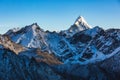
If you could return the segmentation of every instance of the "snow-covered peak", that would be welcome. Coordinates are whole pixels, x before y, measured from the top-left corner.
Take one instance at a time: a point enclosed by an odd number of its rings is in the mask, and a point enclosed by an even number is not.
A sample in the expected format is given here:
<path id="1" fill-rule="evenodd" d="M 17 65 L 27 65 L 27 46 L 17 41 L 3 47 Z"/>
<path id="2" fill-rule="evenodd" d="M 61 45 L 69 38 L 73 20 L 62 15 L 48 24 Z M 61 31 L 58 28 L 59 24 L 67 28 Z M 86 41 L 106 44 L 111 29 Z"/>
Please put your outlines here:
<path id="1" fill-rule="evenodd" d="M 72 36 L 77 33 L 87 29 L 91 29 L 92 27 L 89 25 L 88 24 L 82 16 L 79 16 L 76 20 L 74 24 L 67 30 L 61 31 L 62 34 L 67 36 L 65 37 L 68 38 Z"/>
<path id="2" fill-rule="evenodd" d="M 84 29 L 88 29 L 92 27 L 89 25 L 88 24 L 84 18 L 85 17 L 79 16 L 76 20 L 74 24 L 78 27 L 82 27 Z"/>
<path id="3" fill-rule="evenodd" d="M 19 31 L 21 28 L 17 27 L 18 28 L 13 28 L 12 31 L 15 32 Z"/>
<path id="4" fill-rule="evenodd" d="M 36 36 L 38 33 L 40 29 L 40 27 L 36 24 L 38 23 L 34 23 L 30 26 L 32 30 L 34 35 Z"/>
<path id="5" fill-rule="evenodd" d="M 28 30 L 27 31 L 31 30 L 40 29 L 39 25 L 37 23 L 33 23 L 33 24 L 27 26 L 24 28 Z"/>
<path id="6" fill-rule="evenodd" d="M 33 25 L 29 25 L 33 28 L 36 28 L 40 26 L 36 23 L 31 24 Z"/>

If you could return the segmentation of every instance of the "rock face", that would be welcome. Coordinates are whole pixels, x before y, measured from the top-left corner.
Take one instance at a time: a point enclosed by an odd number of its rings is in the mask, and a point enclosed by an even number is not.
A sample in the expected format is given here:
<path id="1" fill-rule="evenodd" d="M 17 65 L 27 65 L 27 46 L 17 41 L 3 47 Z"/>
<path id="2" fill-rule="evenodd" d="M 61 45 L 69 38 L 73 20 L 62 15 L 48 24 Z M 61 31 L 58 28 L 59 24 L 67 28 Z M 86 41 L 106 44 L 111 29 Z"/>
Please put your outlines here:
<path id="1" fill-rule="evenodd" d="M 72 65 L 74 64 L 65 64 L 63 65 L 59 65 L 61 66 L 54 67 L 55 71 L 63 76 L 65 79 L 70 80 L 110 80 L 111 77 L 109 76 L 106 75 L 108 74 L 105 74 L 103 70 L 98 67 L 98 65 L 94 64 L 83 65 L 77 64 Z"/>
<path id="2" fill-rule="evenodd" d="M 120 66 L 119 68 L 120 64 L 120 59 L 119 61 L 120 57 L 120 49 L 119 52 L 118 52 L 113 56 L 110 58 L 100 62 L 92 63 L 92 64 L 90 63 L 86 65 L 76 64 L 77 63 L 73 64 L 65 64 L 57 66 L 55 66 L 53 67 L 56 72 L 62 75 L 65 79 L 70 80 L 119 80 L 120 78 Z"/>
<path id="3" fill-rule="evenodd" d="M 4 46 L 4 47 L 13 51 L 17 54 L 20 52 L 25 50 L 25 47 L 22 46 L 15 43 L 16 42 L 10 41 L 12 40 L 8 37 L 10 36 L 4 35 L 0 35 L 0 44 Z"/>
<path id="4" fill-rule="evenodd" d="M 62 80 L 62 77 L 61 77 L 52 70 L 47 64 L 43 63 L 37 63 L 34 59 L 30 59 L 25 56 L 19 56 L 12 52 L 6 49 L 0 49 L 0 79 L 3 80 L 57 80 L 55 79 L 60 80 Z"/>
<path id="5" fill-rule="evenodd" d="M 43 52 L 39 49 L 29 49 L 25 51 L 19 53 L 19 55 L 23 55 L 28 57 L 30 59 L 34 58 L 37 62 L 43 62 L 48 64 L 49 65 L 59 65 L 63 63 L 57 59 L 53 54 L 50 54 L 46 52 Z"/>
<path id="6" fill-rule="evenodd" d="M 119 68 L 120 64 L 120 49 L 119 52 L 112 57 L 102 62 L 101 61 L 100 67 L 103 71 L 104 70 L 107 75 L 107 76 L 111 76 L 112 77 L 111 80 L 116 79 L 114 80 L 119 80 L 120 78 L 120 66 Z"/>

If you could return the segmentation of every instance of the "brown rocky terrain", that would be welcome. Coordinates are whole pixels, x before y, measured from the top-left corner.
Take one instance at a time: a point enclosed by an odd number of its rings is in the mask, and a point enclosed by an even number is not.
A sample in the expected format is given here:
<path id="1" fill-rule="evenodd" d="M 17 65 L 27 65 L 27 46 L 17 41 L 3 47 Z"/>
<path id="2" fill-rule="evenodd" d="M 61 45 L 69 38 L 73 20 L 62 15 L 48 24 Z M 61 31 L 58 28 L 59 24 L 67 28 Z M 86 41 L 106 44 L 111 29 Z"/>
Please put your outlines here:
<path id="1" fill-rule="evenodd" d="M 2 45 L 7 49 L 9 49 L 17 54 L 20 52 L 25 50 L 25 47 L 22 46 L 10 40 L 12 39 L 8 38 L 10 37 L 6 35 L 0 35 L 0 44 Z"/>

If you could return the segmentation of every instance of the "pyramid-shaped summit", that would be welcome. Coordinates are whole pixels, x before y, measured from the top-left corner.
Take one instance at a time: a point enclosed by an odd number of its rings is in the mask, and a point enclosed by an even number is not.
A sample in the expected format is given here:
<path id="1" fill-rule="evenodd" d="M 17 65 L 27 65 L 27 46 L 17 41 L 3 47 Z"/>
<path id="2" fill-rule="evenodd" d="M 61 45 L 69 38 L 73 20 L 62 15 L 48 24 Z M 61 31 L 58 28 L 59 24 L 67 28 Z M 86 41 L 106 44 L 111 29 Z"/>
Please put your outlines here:
<path id="1" fill-rule="evenodd" d="M 76 20 L 74 24 L 72 24 L 74 25 L 70 27 L 72 28 L 73 27 L 77 27 L 79 31 L 80 30 L 81 31 L 86 29 L 90 29 L 91 27 L 86 21 L 84 18 L 85 17 L 79 16 Z"/>
<path id="2" fill-rule="evenodd" d="M 80 16 L 76 19 L 76 20 L 72 26 L 71 24 L 71 27 L 67 30 L 61 32 L 67 36 L 65 37 L 70 37 L 74 35 L 74 34 L 84 30 L 92 28 L 85 20 L 84 17 Z"/>

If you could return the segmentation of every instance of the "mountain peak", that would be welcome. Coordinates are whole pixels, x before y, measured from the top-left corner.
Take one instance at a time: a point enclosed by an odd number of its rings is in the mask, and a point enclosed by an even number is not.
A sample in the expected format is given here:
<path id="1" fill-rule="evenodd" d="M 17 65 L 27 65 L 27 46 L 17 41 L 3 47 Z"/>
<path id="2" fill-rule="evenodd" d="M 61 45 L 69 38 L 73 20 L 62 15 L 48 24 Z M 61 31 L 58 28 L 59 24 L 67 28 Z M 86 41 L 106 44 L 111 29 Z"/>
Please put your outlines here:
<path id="1" fill-rule="evenodd" d="M 31 29 L 39 27 L 40 26 L 36 23 L 34 23 L 25 27 Z"/>
<path id="2" fill-rule="evenodd" d="M 81 27 L 81 25 L 83 29 L 88 29 L 92 27 L 89 25 L 88 24 L 84 18 L 85 17 L 79 16 L 76 20 L 74 24 L 75 25 L 78 27 Z"/>
<path id="3" fill-rule="evenodd" d="M 67 38 L 68 38 L 79 32 L 87 29 L 91 29 L 92 27 L 89 25 L 88 24 L 85 20 L 84 17 L 80 16 L 76 19 L 76 20 L 73 25 L 69 26 L 71 27 L 67 29 L 69 30 L 66 30 L 62 31 L 62 34 L 65 34 Z"/>
<path id="4" fill-rule="evenodd" d="M 27 31 L 25 32 L 33 31 L 33 32 L 37 30 L 38 31 L 43 31 L 43 29 L 41 29 L 39 25 L 37 23 L 33 23 L 33 24 L 25 26 L 23 29 Z"/>
<path id="5" fill-rule="evenodd" d="M 76 19 L 75 24 L 78 22 L 86 22 L 83 16 L 80 16 Z"/>
<path id="6" fill-rule="evenodd" d="M 33 23 L 33 24 L 30 25 L 32 26 L 38 26 L 38 24 L 37 23 Z"/>

